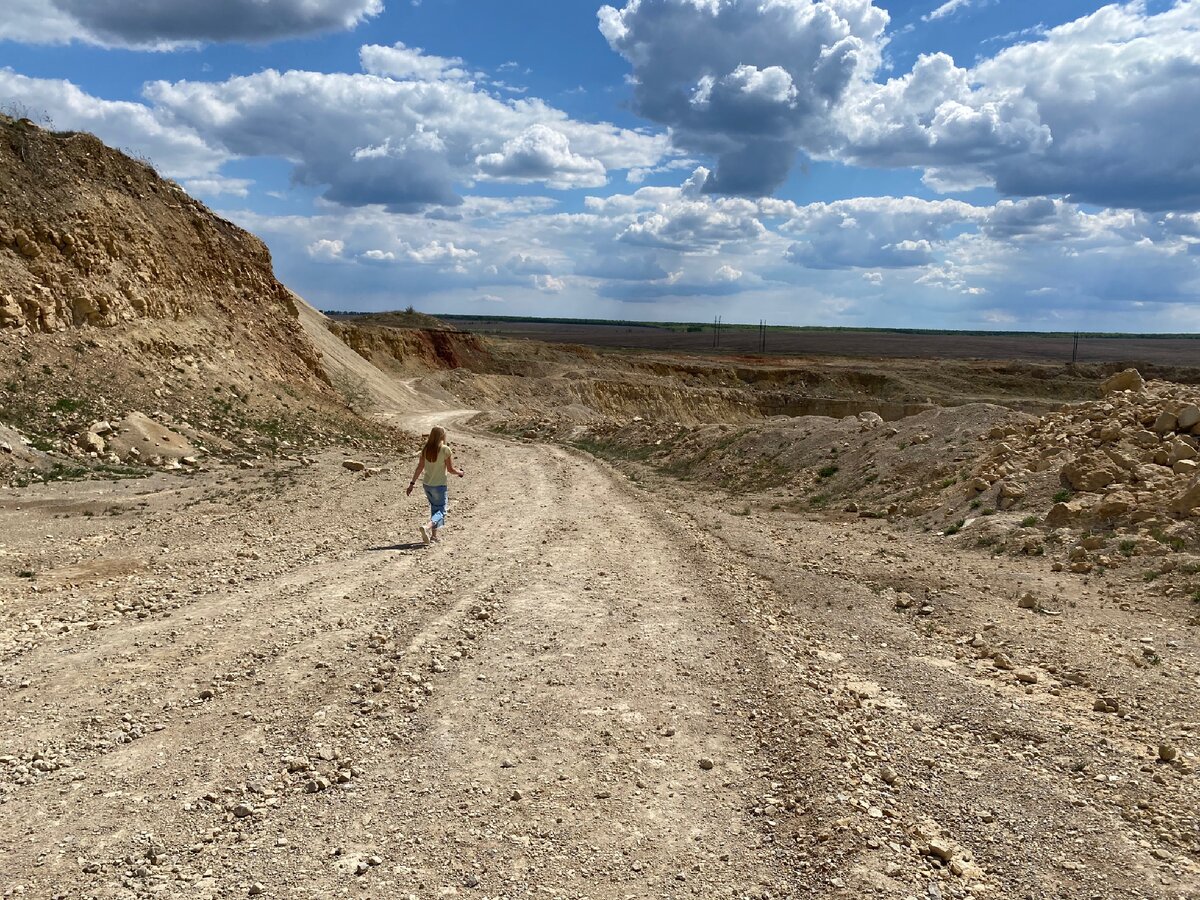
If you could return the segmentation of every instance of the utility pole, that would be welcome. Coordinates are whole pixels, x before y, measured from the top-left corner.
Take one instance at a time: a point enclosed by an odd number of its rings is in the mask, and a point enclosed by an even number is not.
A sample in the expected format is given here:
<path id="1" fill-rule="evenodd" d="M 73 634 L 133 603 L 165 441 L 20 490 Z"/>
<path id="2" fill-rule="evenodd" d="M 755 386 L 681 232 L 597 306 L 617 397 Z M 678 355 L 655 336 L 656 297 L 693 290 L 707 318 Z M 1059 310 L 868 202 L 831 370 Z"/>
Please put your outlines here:
<path id="1" fill-rule="evenodd" d="M 1073 367 L 1077 364 L 1080 336 L 1077 330 L 1073 335 L 1073 342 L 1071 364 Z"/>
<path id="2" fill-rule="evenodd" d="M 714 321 L 714 343 L 713 345 L 714 349 L 719 347 L 720 336 L 722 320 L 720 316 L 717 316 Z"/>
<path id="3" fill-rule="evenodd" d="M 766 325 L 765 320 L 760 320 L 759 333 L 759 349 L 761 353 L 765 353 L 766 347 Z"/>

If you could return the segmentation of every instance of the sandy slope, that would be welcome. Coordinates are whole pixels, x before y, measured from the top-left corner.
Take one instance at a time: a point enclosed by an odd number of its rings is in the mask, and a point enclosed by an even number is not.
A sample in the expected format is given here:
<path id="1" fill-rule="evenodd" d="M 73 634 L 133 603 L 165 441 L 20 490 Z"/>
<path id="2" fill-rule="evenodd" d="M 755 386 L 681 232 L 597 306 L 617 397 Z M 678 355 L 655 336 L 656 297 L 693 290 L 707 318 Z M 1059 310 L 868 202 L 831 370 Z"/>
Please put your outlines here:
<path id="1" fill-rule="evenodd" d="M 1159 765 L 1146 742 L 1185 717 L 1198 686 L 1194 631 L 1160 623 L 1161 614 L 1068 613 L 1060 627 L 1013 608 L 1010 590 L 1029 579 L 986 557 L 953 560 L 927 542 L 906 545 L 876 527 L 734 516 L 681 489 L 636 487 L 584 455 L 454 429 L 456 456 L 471 477 L 452 483 L 451 527 L 440 547 L 413 544 L 423 504 L 403 497 L 410 462 L 380 459 L 381 476 L 351 476 L 332 455 L 311 465 L 130 482 L 46 485 L 0 500 L 0 894 L 33 897 L 436 897 L 440 896 L 601 898 L 722 897 L 1196 897 L 1196 779 L 1187 761 Z M 1158 675 L 1095 674 L 1096 688 L 1049 692 L 1056 672 L 1101 669 L 1114 653 L 1103 628 L 1135 641 L 1148 628 L 1163 656 Z M 968 649 L 976 631 L 1041 674 L 1030 690 Z M 965 586 L 936 600 L 933 617 L 896 613 L 884 586 L 942 589 L 943 581 Z M 1142 705 L 1128 724 L 1089 709 L 1097 690 L 1135 693 Z M 417 429 L 452 412 L 430 408 L 407 419 Z"/>

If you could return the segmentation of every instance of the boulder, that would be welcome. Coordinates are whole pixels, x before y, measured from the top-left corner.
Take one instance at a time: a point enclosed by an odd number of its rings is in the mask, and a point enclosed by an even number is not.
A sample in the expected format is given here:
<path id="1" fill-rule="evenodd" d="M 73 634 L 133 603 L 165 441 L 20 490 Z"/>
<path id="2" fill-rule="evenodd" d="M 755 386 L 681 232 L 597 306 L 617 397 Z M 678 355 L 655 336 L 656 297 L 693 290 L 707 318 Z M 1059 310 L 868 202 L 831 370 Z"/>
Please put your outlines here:
<path id="1" fill-rule="evenodd" d="M 1170 505 L 1173 512 L 1183 515 L 1193 514 L 1200 506 L 1200 478 L 1194 478 L 1189 484 L 1185 491 L 1174 499 Z"/>
<path id="2" fill-rule="evenodd" d="M 1130 493 L 1126 491 L 1116 491 L 1106 495 L 1097 507 L 1097 515 L 1103 519 L 1110 519 L 1122 516 L 1130 512 L 1136 505 L 1136 498 Z"/>
<path id="3" fill-rule="evenodd" d="M 1079 517 L 1081 509 L 1079 504 L 1059 502 L 1055 504 L 1047 514 L 1044 520 L 1046 526 L 1052 528 L 1058 528 L 1066 526 Z"/>
<path id="4" fill-rule="evenodd" d="M 1189 475 L 1194 473 L 1200 469 L 1200 464 L 1196 460 L 1188 459 L 1181 459 L 1174 462 L 1171 467 L 1173 472 L 1177 475 Z"/>
<path id="5" fill-rule="evenodd" d="M 1114 470 L 1110 461 L 1106 459 L 1101 459 L 1093 455 L 1086 455 L 1069 460 L 1063 467 L 1060 473 L 1073 489 L 1081 491 L 1098 491 L 1118 480 L 1119 474 Z"/>
<path id="6" fill-rule="evenodd" d="M 1110 377 L 1103 382 L 1101 386 L 1102 394 L 1108 395 L 1118 391 L 1129 391 L 1142 392 L 1145 388 L 1145 381 L 1137 369 L 1129 368 Z"/>
<path id="7" fill-rule="evenodd" d="M 1177 436 L 1168 446 L 1170 463 L 1173 464 L 1180 460 L 1190 460 L 1200 457 L 1200 453 L 1190 443 L 1191 439 L 1186 439 Z"/>
<path id="8" fill-rule="evenodd" d="M 1163 410 L 1155 420 L 1152 427 L 1154 431 L 1160 434 L 1166 434 L 1176 430 L 1178 421 L 1176 415 L 1168 410 Z"/>
<path id="9" fill-rule="evenodd" d="M 1193 405 L 1188 405 L 1179 411 L 1176 416 L 1178 430 L 1187 430 L 1191 429 L 1200 423 L 1200 407 Z"/>
<path id="10" fill-rule="evenodd" d="M 366 465 L 362 462 L 357 460 L 348 460 L 343 461 L 343 467 L 352 472 L 362 472 L 366 469 Z"/>
<path id="11" fill-rule="evenodd" d="M 1144 449 L 1152 448 L 1157 446 L 1160 440 L 1159 436 L 1152 431 L 1146 430 L 1139 430 L 1129 435 L 1129 439 L 1134 445 Z"/>
<path id="12" fill-rule="evenodd" d="M 105 441 L 95 432 L 89 431 L 83 435 L 80 443 L 83 449 L 89 452 L 100 454 L 105 452 L 106 448 Z"/>

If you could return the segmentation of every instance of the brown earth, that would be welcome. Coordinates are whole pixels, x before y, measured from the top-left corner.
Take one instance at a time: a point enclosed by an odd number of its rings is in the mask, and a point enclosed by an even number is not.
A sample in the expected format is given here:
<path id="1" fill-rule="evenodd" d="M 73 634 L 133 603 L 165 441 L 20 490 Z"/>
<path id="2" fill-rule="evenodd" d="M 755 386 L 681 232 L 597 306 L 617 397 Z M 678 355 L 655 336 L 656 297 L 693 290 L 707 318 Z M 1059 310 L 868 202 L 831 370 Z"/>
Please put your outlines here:
<path id="1" fill-rule="evenodd" d="M 763 362 L 782 357 L 840 357 L 861 359 L 1025 361 L 1064 366 L 1072 361 L 1073 340 L 1071 334 L 939 332 L 838 329 L 769 328 L 765 353 L 761 352 L 757 327 L 724 327 L 715 348 L 711 325 L 669 327 L 631 323 L 595 324 L 556 320 L 508 321 L 444 315 L 446 323 L 479 334 L 603 348 L 617 348 L 742 358 Z M 1109 336 L 1082 334 L 1075 362 L 1091 372 L 1136 366 L 1150 375 L 1195 381 L 1200 378 L 1197 363 L 1200 339 L 1191 335 L 1135 335 Z"/>
<path id="2" fill-rule="evenodd" d="M 601 350 L 326 318 L 275 282 L 262 246 L 93 140 L 2 121 L 0 180 L 26 199 L 0 192 L 0 215 L 14 235 L 0 247 L 0 271 L 16 289 L 0 339 L 0 462 L 10 477 L 0 492 L 0 896 L 36 898 L 238 897 L 523 898 L 1200 898 L 1200 694 L 1197 394 L 1184 377 L 1103 395 L 1095 370 L 1024 361 L 809 358 L 756 360 Z M 465 478 L 452 484 L 451 528 L 429 548 L 417 536 L 425 501 L 405 496 L 418 438 L 436 421 L 447 425 Z M 124 290 L 134 259 L 156 265 L 144 294 Z M 99 319 L 74 301 L 81 291 L 111 300 Z"/>

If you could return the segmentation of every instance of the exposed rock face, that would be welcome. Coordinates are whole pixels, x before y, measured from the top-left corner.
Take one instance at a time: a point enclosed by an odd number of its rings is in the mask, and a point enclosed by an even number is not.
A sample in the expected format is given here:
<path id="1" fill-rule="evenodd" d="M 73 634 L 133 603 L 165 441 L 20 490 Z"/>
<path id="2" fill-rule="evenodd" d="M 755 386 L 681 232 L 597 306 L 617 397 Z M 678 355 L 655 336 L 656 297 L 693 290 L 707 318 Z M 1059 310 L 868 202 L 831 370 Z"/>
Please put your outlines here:
<path id="1" fill-rule="evenodd" d="M 273 274 L 269 252 L 260 240 L 213 214 L 174 183 L 160 179 L 151 168 L 109 148 L 93 136 L 84 133 L 56 134 L 0 115 L 0 328 L 49 333 L 87 326 L 103 327 L 143 319 L 180 319 L 205 311 L 258 320 L 282 322 L 296 319 L 290 299 Z"/>

